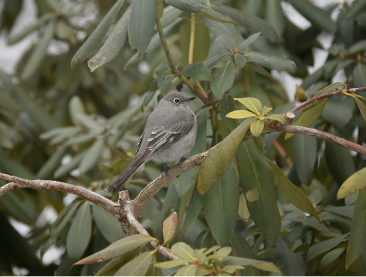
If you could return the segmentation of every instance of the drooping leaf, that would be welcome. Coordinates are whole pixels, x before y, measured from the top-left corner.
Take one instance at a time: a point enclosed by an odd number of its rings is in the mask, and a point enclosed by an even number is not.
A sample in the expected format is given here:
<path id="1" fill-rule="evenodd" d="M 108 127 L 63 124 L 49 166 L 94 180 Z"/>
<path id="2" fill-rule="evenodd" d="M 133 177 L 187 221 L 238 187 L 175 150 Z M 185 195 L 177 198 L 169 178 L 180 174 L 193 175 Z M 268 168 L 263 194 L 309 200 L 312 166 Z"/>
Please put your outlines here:
<path id="1" fill-rule="evenodd" d="M 93 217 L 96 224 L 99 230 L 107 241 L 111 243 L 123 238 L 123 234 L 120 223 L 119 223 L 117 219 L 108 212 L 96 205 L 92 206 Z"/>
<path id="2" fill-rule="evenodd" d="M 211 84 L 211 88 L 214 93 L 218 99 L 222 98 L 224 93 L 231 88 L 234 82 L 235 76 L 234 66 L 232 62 L 230 61 L 228 62 L 227 62 L 225 66 L 221 68 L 219 72 L 216 75 L 212 83 Z"/>
<path id="3" fill-rule="evenodd" d="M 90 36 L 88 38 L 78 50 L 73 57 L 71 63 L 71 67 L 73 68 L 77 65 L 82 62 L 96 49 L 103 38 L 109 29 L 110 25 L 122 6 L 126 0 L 118 0 L 109 11 L 101 21 Z"/>
<path id="4" fill-rule="evenodd" d="M 131 9 L 127 9 L 126 11 L 120 19 L 106 41 L 100 49 L 88 62 L 88 66 L 92 72 L 100 66 L 112 60 L 120 51 L 123 47 L 127 41 L 128 24 L 130 16 Z"/>
<path id="5" fill-rule="evenodd" d="M 167 3 L 171 5 L 180 10 L 193 13 L 198 13 L 202 11 L 204 9 L 210 8 L 210 2 L 207 0 L 187 0 L 183 1 L 179 0 L 165 0 Z"/>
<path id="6" fill-rule="evenodd" d="M 365 87 L 366 85 L 366 65 L 362 63 L 357 63 L 354 68 L 353 71 L 353 82 L 355 87 Z"/>
<path id="7" fill-rule="evenodd" d="M 75 263 L 77 265 L 97 263 L 99 261 L 105 261 L 119 256 L 129 252 L 146 243 L 155 239 L 147 235 L 137 234 L 139 235 L 131 235 L 113 243 L 106 248 Z"/>
<path id="8" fill-rule="evenodd" d="M 283 238 L 281 236 L 280 238 L 276 244 L 276 252 L 283 257 L 284 257 L 284 262 L 282 266 L 281 265 L 281 269 L 284 273 L 285 274 L 289 276 L 293 276 L 297 275 L 299 276 L 303 276 L 307 268 L 307 266 L 304 260 L 302 255 L 299 253 L 295 253 L 288 248 Z"/>
<path id="9" fill-rule="evenodd" d="M 68 255 L 72 260 L 77 260 L 81 258 L 85 251 L 89 243 L 91 237 L 92 225 L 92 220 L 90 208 L 90 204 L 86 201 L 78 210 L 75 218 L 72 223 L 69 231 L 67 236 L 66 247 Z"/>
<path id="10" fill-rule="evenodd" d="M 310 184 L 313 177 L 313 174 L 317 157 L 317 140 L 315 137 L 297 134 L 298 135 L 294 136 L 292 141 L 293 143 L 294 159 L 296 166 L 297 173 L 301 182 L 305 184 Z"/>
<path id="11" fill-rule="evenodd" d="M 34 50 L 32 54 L 22 70 L 21 77 L 23 80 L 27 79 L 33 75 L 37 70 L 43 60 L 46 56 L 47 55 L 47 51 L 46 51 L 49 45 L 54 34 L 55 29 L 56 25 L 56 21 L 52 19 L 48 24 L 44 32 L 42 37 L 39 41 Z"/>
<path id="12" fill-rule="evenodd" d="M 147 48 L 151 40 L 154 31 L 155 19 L 155 1 L 145 0 L 137 0 L 132 2 L 131 8 L 131 12 L 128 25 L 128 33 L 130 44 L 132 49 L 138 49 L 138 57 L 143 55 Z"/>
<path id="13" fill-rule="evenodd" d="M 254 52 L 249 52 L 244 55 L 246 59 L 246 62 L 252 62 L 257 63 L 262 66 L 271 69 L 276 70 L 293 71 L 296 69 L 296 65 L 293 61 L 285 59 L 275 56 L 264 53 Z"/>
<path id="14" fill-rule="evenodd" d="M 92 168 L 98 161 L 100 158 L 100 154 L 101 156 L 104 146 L 104 141 L 101 139 L 97 140 L 93 144 L 86 153 L 79 166 L 79 170 L 81 174 L 86 172 Z"/>
<path id="15" fill-rule="evenodd" d="M 272 262 L 268 262 L 259 260 L 236 257 L 230 256 L 222 260 L 222 264 L 225 265 L 229 264 L 234 265 L 248 266 L 252 266 L 261 270 L 266 271 L 274 272 L 282 274 L 281 270 L 278 269 Z"/>
<path id="16" fill-rule="evenodd" d="M 165 243 L 171 240 L 173 237 L 176 231 L 178 218 L 176 211 L 169 216 L 169 217 L 164 220 L 163 225 L 163 231 L 164 243 Z"/>
<path id="17" fill-rule="evenodd" d="M 252 119 L 247 119 L 243 122 L 212 150 L 209 155 L 204 161 L 201 165 L 199 171 L 198 175 L 197 188 L 201 195 L 204 195 L 211 187 L 218 180 L 223 176 L 233 159 L 237 148 L 244 137 L 249 128 Z"/>
<path id="18" fill-rule="evenodd" d="M 366 190 L 364 189 L 360 191 L 360 192 L 355 205 L 355 210 L 354 215 L 352 221 L 351 232 L 347 248 L 346 257 L 346 268 L 349 268 L 357 259 L 357 258 L 363 254 L 366 248 L 366 232 L 365 234 L 366 222 L 365 220 L 366 216 Z"/>
<path id="19" fill-rule="evenodd" d="M 236 156 L 240 179 L 240 184 L 246 194 L 250 190 L 256 189 L 260 198 L 256 201 L 248 203 L 248 208 L 255 224 L 269 241 L 275 242 L 278 238 L 280 234 L 280 226 L 281 224 L 279 211 L 277 206 L 277 202 L 274 177 L 271 167 L 268 164 L 262 152 L 257 146 L 254 139 L 249 139 L 239 145 Z"/>
<path id="20" fill-rule="evenodd" d="M 323 30 L 327 32 L 334 33 L 336 30 L 336 25 L 334 21 L 333 21 L 328 13 L 322 9 L 318 7 L 317 7 L 310 2 L 306 0 L 289 0 L 290 4 L 301 14 L 313 24 Z"/>
<path id="21" fill-rule="evenodd" d="M 240 23 L 243 27 L 247 29 L 252 33 L 256 33 L 261 32 L 263 36 L 274 42 L 278 42 L 279 38 L 277 33 L 273 27 L 266 21 L 258 17 L 252 15 L 244 11 L 239 10 L 226 6 L 222 5 L 218 6 L 214 5 L 213 8 L 227 15 L 234 20 Z"/>
<path id="22" fill-rule="evenodd" d="M 361 100 L 357 98 L 355 98 L 356 102 L 357 105 L 361 113 L 361 114 L 365 121 L 366 121 L 366 104 Z"/>
<path id="23" fill-rule="evenodd" d="M 213 236 L 220 246 L 225 246 L 229 245 L 232 236 L 234 232 L 239 203 L 239 192 L 238 178 L 233 165 L 231 164 L 226 172 L 212 187 L 203 197 L 203 205 L 208 226 L 210 227 Z"/>
<path id="24" fill-rule="evenodd" d="M 148 270 L 151 263 L 152 263 L 153 259 L 153 254 L 150 252 L 145 252 L 135 258 L 131 261 L 127 263 L 118 270 L 115 274 L 117 276 L 144 276 Z"/>
<path id="25" fill-rule="evenodd" d="M 186 234 L 198 216 L 203 206 L 203 202 L 202 197 L 199 193 L 197 189 L 195 189 L 191 198 L 189 204 L 187 208 L 186 215 L 184 219 L 183 228 L 183 232 Z"/>
<path id="26" fill-rule="evenodd" d="M 191 78 L 199 80 L 203 80 L 207 81 L 211 80 L 211 76 L 210 72 L 205 65 L 201 62 L 196 62 L 198 63 L 193 63 L 183 68 L 180 72 L 182 74 Z"/>
<path id="27" fill-rule="evenodd" d="M 286 20 L 285 22 L 285 17 L 284 13 L 282 9 L 280 0 L 272 0 L 270 1 L 266 1 L 265 4 L 265 12 L 264 19 L 272 26 L 273 26 L 277 33 L 280 37 L 283 35 L 285 28 Z"/>
<path id="28" fill-rule="evenodd" d="M 317 212 L 313 206 L 309 199 L 303 190 L 293 184 L 285 175 L 279 167 L 269 160 L 267 159 L 268 164 L 270 165 L 274 174 L 275 184 L 279 190 L 291 204 L 303 211 L 313 216 L 319 220 L 319 217 Z"/>
<path id="29" fill-rule="evenodd" d="M 349 234 L 343 234 L 345 235 L 340 235 L 336 237 L 329 239 L 326 240 L 315 244 L 309 248 L 307 256 L 307 261 L 309 261 L 313 259 L 317 256 L 330 250 L 334 248 L 345 239 L 348 235 Z"/>
<path id="30" fill-rule="evenodd" d="M 363 168 L 352 175 L 344 182 L 338 191 L 337 195 L 337 199 L 341 199 L 353 194 L 363 189 L 366 185 L 366 168 Z"/>

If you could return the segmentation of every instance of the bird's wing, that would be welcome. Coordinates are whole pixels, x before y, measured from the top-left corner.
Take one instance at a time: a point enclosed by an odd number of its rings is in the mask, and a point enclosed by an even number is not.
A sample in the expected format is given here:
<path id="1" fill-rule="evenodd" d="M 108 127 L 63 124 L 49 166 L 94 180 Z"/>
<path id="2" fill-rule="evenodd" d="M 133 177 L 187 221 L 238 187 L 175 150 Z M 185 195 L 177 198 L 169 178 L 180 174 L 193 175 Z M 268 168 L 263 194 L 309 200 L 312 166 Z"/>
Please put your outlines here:
<path id="1" fill-rule="evenodd" d="M 147 145 L 146 150 L 151 153 L 161 149 L 165 148 L 173 143 L 179 139 L 183 135 L 189 131 L 192 127 L 195 121 L 191 120 L 189 121 L 182 121 L 172 125 L 168 128 L 165 126 L 158 126 L 153 129 L 147 141 L 148 141 Z"/>
<path id="2" fill-rule="evenodd" d="M 143 132 L 140 137 L 139 140 L 138 144 L 137 145 L 136 153 L 134 154 L 137 154 L 140 149 L 144 136 L 144 132 Z"/>

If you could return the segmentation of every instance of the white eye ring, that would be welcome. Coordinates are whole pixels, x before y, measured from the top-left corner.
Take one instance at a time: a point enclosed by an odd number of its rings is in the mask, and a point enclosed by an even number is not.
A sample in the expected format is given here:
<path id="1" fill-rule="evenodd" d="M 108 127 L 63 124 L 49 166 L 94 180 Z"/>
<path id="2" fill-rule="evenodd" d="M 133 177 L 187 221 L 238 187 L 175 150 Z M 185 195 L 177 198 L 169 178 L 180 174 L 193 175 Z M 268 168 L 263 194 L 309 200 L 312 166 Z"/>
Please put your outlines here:
<path id="1" fill-rule="evenodd" d="M 182 101 L 178 98 L 174 98 L 173 102 L 174 101 L 177 105 L 178 104 Z"/>

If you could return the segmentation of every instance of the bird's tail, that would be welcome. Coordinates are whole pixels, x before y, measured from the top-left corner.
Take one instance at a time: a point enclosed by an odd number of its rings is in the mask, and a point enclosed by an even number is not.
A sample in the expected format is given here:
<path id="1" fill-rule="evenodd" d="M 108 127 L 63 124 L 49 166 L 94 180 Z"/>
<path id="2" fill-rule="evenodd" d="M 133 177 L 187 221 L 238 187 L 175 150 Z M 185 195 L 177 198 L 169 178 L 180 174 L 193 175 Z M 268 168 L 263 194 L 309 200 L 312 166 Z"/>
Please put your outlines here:
<path id="1" fill-rule="evenodd" d="M 146 157 L 145 155 L 141 155 L 136 157 L 135 157 L 120 175 L 109 189 L 109 192 L 113 192 L 114 193 L 120 190 L 129 179 L 141 166 L 145 161 Z"/>

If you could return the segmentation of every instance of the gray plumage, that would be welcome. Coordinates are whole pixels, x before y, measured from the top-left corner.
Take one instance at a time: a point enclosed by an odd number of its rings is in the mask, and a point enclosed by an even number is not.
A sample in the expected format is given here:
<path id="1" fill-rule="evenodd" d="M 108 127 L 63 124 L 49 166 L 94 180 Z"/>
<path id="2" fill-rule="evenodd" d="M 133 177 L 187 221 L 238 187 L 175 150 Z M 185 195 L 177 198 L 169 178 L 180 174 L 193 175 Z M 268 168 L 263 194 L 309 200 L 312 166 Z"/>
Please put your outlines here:
<path id="1" fill-rule="evenodd" d="M 166 163 L 179 160 L 189 154 L 194 145 L 196 136 L 197 125 L 196 116 L 189 106 L 189 102 L 196 97 L 189 98 L 185 94 L 178 92 L 171 92 L 162 98 L 148 118 L 144 131 L 140 138 L 135 158 L 131 162 L 108 190 L 112 192 L 117 192 L 141 166 L 146 161 L 152 160 L 158 163 Z"/>

